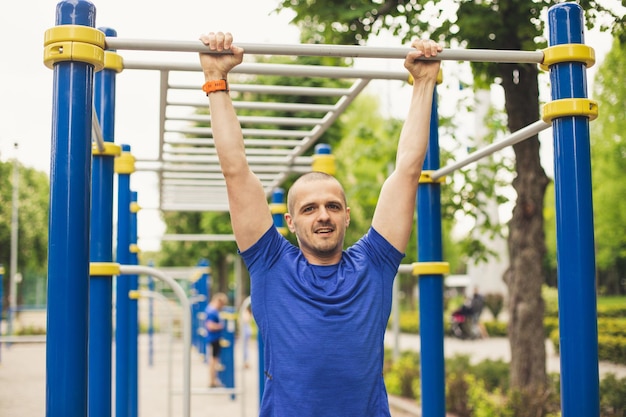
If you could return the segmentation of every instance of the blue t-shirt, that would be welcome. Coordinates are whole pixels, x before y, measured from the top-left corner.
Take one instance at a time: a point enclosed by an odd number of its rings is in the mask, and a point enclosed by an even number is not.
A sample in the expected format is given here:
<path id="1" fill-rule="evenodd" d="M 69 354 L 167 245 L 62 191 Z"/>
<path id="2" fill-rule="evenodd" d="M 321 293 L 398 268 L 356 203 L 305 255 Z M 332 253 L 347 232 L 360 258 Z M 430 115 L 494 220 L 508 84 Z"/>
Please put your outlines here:
<path id="1" fill-rule="evenodd" d="M 205 310 L 206 319 L 205 317 L 205 327 L 207 330 L 207 342 L 210 343 L 220 339 L 222 331 L 221 330 L 208 330 L 208 327 L 206 327 L 207 322 L 220 323 L 221 321 L 220 314 L 218 310 L 209 304 Z"/>
<path id="2" fill-rule="evenodd" d="M 336 265 L 322 266 L 309 264 L 301 252 L 271 227 L 258 242 L 241 254 L 251 275 L 251 292 L 253 312 L 263 338 L 266 382 L 260 413 L 260 417 L 390 417 L 387 395 L 382 374 L 384 354 L 384 335 L 391 308 L 393 281 L 403 255 L 372 228 L 355 245 L 344 251 L 340 262 Z"/>

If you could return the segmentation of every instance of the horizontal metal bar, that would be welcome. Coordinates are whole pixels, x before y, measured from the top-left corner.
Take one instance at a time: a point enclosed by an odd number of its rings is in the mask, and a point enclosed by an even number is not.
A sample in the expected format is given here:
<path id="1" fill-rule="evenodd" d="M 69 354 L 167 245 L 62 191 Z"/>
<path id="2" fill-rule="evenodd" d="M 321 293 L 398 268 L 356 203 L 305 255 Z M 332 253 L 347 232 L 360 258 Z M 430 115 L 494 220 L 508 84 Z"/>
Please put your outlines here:
<path id="1" fill-rule="evenodd" d="M 335 109 L 333 105 L 321 104 L 297 103 L 260 102 L 234 101 L 233 105 L 235 109 L 269 110 L 272 111 L 297 111 L 324 112 L 332 111 Z M 180 101 L 174 100 L 168 100 L 167 105 L 170 106 L 177 106 L 201 108 L 208 108 L 208 100 L 203 102 Z"/>
<path id="2" fill-rule="evenodd" d="M 216 149 L 207 147 L 198 147 L 176 146 L 165 145 L 163 149 L 163 154 L 176 155 L 216 155 Z M 246 149 L 246 155 L 261 155 L 284 156 L 288 155 L 291 150 L 286 148 L 282 149 L 250 148 L 252 149 Z"/>
<path id="3" fill-rule="evenodd" d="M 226 241 L 234 241 L 235 239 L 234 234 L 164 234 L 161 238 L 161 240 L 166 241 L 204 241 L 209 242 Z"/>
<path id="4" fill-rule="evenodd" d="M 301 138 L 310 135 L 312 132 L 308 130 L 290 130 L 268 129 L 254 129 L 244 128 L 242 131 L 243 135 L 247 137 L 255 137 L 259 138 L 263 137 L 278 138 Z M 213 136 L 213 129 L 208 127 L 183 127 L 181 128 L 166 128 L 164 132 L 169 132 L 180 133 L 190 135 L 206 135 Z"/>
<path id="5" fill-rule="evenodd" d="M 188 212 L 208 211 L 215 212 L 229 212 L 229 204 L 198 204 L 190 203 L 182 204 L 173 202 L 171 203 L 164 202 L 161 206 L 163 211 Z"/>
<path id="6" fill-rule="evenodd" d="M 244 143 L 247 149 L 249 147 L 277 147 L 275 146 L 294 147 L 301 144 L 301 140 L 263 139 L 244 139 Z M 166 139 L 164 143 L 169 144 L 177 144 L 203 146 L 214 146 L 214 142 L 212 138 L 169 138 L 171 139 Z"/>
<path id="7" fill-rule="evenodd" d="M 349 79 L 361 78 L 370 79 L 393 80 L 408 81 L 408 71 L 379 70 L 345 67 L 321 66 L 312 66 L 292 64 L 274 64 L 248 63 L 246 64 L 241 64 L 231 70 L 231 74 L 273 75 Z M 166 61 L 145 61 L 126 59 L 124 61 L 124 69 L 132 70 L 181 71 L 200 72 L 201 68 L 198 62 L 189 63 Z"/>
<path id="8" fill-rule="evenodd" d="M 301 95 L 305 96 L 326 97 L 341 96 L 349 93 L 349 89 L 341 88 L 315 87 L 286 86 L 284 85 L 266 85 L 244 84 L 236 84 L 230 83 L 229 88 L 231 91 L 238 92 L 263 94 L 286 95 Z M 198 91 L 199 89 L 198 85 L 184 85 L 170 84 L 168 88 L 171 90 L 183 90 Z"/>
<path id="9" fill-rule="evenodd" d="M 301 165 L 309 165 L 313 162 L 313 157 L 300 156 L 294 159 L 289 157 L 279 156 L 254 156 L 248 155 L 247 158 L 249 164 L 287 164 L 289 163 Z M 163 162 L 184 163 L 219 164 L 218 155 L 173 155 L 163 155 Z"/>
<path id="10" fill-rule="evenodd" d="M 254 124 L 281 125 L 282 126 L 298 126 L 305 127 L 317 125 L 322 122 L 321 118 L 274 117 L 268 116 L 239 116 L 238 119 L 241 125 Z M 166 121 L 186 121 L 198 123 L 211 123 L 211 119 L 210 115 L 199 115 L 191 114 L 193 115 L 181 116 L 166 116 Z"/>
<path id="11" fill-rule="evenodd" d="M 236 43 L 248 54 L 295 56 L 323 56 L 361 58 L 387 58 L 404 59 L 412 49 L 407 47 L 382 47 L 347 45 L 309 44 L 276 44 Z M 544 55 L 542 51 L 520 51 L 469 49 L 445 49 L 433 59 L 442 60 L 484 62 L 519 63 L 542 63 Z M 119 50 L 131 50 L 177 52 L 216 53 L 229 53 L 229 51 L 216 52 L 211 50 L 205 45 L 198 41 L 178 41 L 134 39 L 126 39 L 114 37 L 106 37 L 106 47 Z"/>
<path id="12" fill-rule="evenodd" d="M 529 138 L 550 127 L 552 125 L 540 120 L 515 132 L 502 140 L 501 140 L 472 153 L 462 160 L 452 163 L 436 171 L 431 174 L 432 179 L 436 180 L 474 162 L 479 160 L 486 156 L 490 155 L 506 147 L 513 145 Z"/>

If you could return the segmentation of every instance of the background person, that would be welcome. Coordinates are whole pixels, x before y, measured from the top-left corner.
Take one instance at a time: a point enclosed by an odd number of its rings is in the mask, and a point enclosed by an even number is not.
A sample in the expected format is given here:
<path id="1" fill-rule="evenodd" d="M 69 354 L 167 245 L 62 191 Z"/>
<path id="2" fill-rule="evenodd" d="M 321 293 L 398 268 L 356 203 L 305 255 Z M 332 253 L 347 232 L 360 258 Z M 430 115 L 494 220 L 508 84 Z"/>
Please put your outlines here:
<path id="1" fill-rule="evenodd" d="M 222 387 L 223 385 L 216 374 L 223 369 L 220 360 L 221 346 L 220 342 L 224 323 L 220 316 L 220 312 L 228 303 L 228 299 L 225 293 L 215 293 L 205 311 L 206 315 L 205 322 L 205 326 L 207 330 L 207 344 L 210 345 L 209 368 L 209 387 Z"/>

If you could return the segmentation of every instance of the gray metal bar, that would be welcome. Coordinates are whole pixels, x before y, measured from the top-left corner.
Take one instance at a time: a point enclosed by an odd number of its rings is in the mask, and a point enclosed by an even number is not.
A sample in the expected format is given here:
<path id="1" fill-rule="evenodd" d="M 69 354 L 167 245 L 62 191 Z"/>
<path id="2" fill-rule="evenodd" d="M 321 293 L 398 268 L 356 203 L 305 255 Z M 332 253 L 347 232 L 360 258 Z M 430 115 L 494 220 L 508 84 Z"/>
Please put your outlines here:
<path id="1" fill-rule="evenodd" d="M 462 160 L 450 164 L 438 170 L 431 174 L 432 179 L 436 180 L 486 156 L 490 155 L 504 148 L 515 144 L 527 139 L 552 126 L 550 123 L 546 123 L 540 120 L 523 128 L 501 140 L 472 153 Z"/>
<path id="2" fill-rule="evenodd" d="M 249 63 L 247 64 L 240 64 L 231 71 L 232 74 L 279 75 L 288 76 L 295 76 L 329 78 L 362 78 L 373 79 L 406 81 L 408 78 L 408 72 L 395 70 L 379 70 L 344 67 L 294 65 L 288 64 L 271 64 Z M 199 62 L 187 63 L 167 61 L 144 61 L 127 59 L 129 60 L 124 60 L 124 69 L 131 70 L 160 70 L 181 71 L 200 72 L 201 68 Z"/>
<path id="3" fill-rule="evenodd" d="M 166 283 L 171 288 L 181 304 L 182 310 L 182 323 L 181 323 L 183 339 L 183 417 L 190 417 L 191 359 L 191 314 L 190 303 L 184 290 L 176 281 L 158 269 L 145 266 L 129 265 L 120 265 L 120 275 L 150 275 Z"/>
<path id="4" fill-rule="evenodd" d="M 241 133 L 246 137 L 261 137 L 284 138 L 299 138 L 311 134 L 311 130 L 291 130 L 269 129 L 254 129 L 244 128 Z M 191 135 L 206 135 L 213 136 L 213 129 L 209 127 L 182 127 L 180 128 L 166 129 L 167 132 L 179 133 Z"/>
<path id="5" fill-rule="evenodd" d="M 300 56 L 324 56 L 362 58 L 391 58 L 404 59 L 408 52 L 413 49 L 406 47 L 382 47 L 343 45 L 313 44 L 272 44 L 236 43 L 248 54 Z M 519 51 L 468 49 L 445 49 L 434 59 L 443 60 L 483 62 L 530 63 L 542 63 L 544 55 L 542 51 Z M 128 39 L 113 37 L 106 37 L 106 47 L 119 50 L 166 51 L 177 52 L 216 53 L 199 41 L 178 41 L 158 40 Z"/>
<path id="6" fill-rule="evenodd" d="M 288 86 L 282 85 L 265 85 L 243 84 L 235 84 L 229 83 L 229 89 L 234 92 L 246 92 L 264 94 L 287 95 L 323 96 L 326 97 L 341 96 L 349 93 L 349 89 L 343 88 L 313 87 Z M 187 85 L 169 84 L 169 90 L 183 90 L 198 91 L 198 85 Z"/>
<path id="7" fill-rule="evenodd" d="M 234 101 L 233 105 L 235 109 L 271 110 L 274 111 L 299 111 L 322 112 L 332 111 L 335 108 L 331 105 L 325 104 L 293 103 L 265 102 Z M 167 106 L 176 106 L 202 108 L 208 108 L 208 102 L 196 102 L 171 100 L 167 102 Z"/>
<path id="8" fill-rule="evenodd" d="M 272 124 L 286 126 L 314 126 L 323 120 L 320 118 L 308 118 L 259 116 L 239 116 L 238 119 L 242 125 L 249 124 Z M 179 116 L 168 116 L 167 121 L 184 121 L 200 123 L 210 123 L 211 119 L 210 115 L 201 115 L 193 114 L 195 115 Z"/>
<path id="9" fill-rule="evenodd" d="M 260 139 L 244 139 L 244 143 L 247 149 L 249 147 L 274 147 L 279 146 L 290 147 L 297 146 L 302 142 L 299 140 L 282 140 Z M 165 143 L 168 144 L 179 145 L 177 144 L 187 145 L 210 146 L 214 146 L 213 138 L 173 138 L 171 139 L 166 139 Z"/>
<path id="10" fill-rule="evenodd" d="M 165 234 L 161 239 L 165 241 L 196 241 L 210 242 L 235 241 L 234 234 Z"/>

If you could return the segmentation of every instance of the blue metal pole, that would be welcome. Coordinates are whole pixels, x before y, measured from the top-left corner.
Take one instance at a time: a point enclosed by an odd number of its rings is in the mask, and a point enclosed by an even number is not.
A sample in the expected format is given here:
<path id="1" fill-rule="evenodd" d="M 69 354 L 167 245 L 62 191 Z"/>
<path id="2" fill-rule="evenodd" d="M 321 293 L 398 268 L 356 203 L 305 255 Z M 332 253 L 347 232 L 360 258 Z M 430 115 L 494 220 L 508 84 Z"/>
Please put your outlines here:
<path id="1" fill-rule="evenodd" d="M 442 417 L 446 416 L 445 397 L 445 373 L 443 321 L 443 275 L 420 275 L 418 283 L 419 287 L 420 344 L 422 407 L 422 415 L 426 417 Z M 434 182 L 421 184 L 418 188 L 418 231 L 418 262 L 442 262 L 442 239 L 440 183 Z M 433 99 L 430 128 L 430 136 L 428 150 L 424 164 L 423 170 L 437 170 L 440 165 L 438 135 L 437 96 L 435 91 Z"/>
<path id="2" fill-rule="evenodd" d="M 195 295 L 203 298 L 197 301 L 192 304 L 193 312 L 192 322 L 194 326 L 192 330 L 194 339 L 196 339 L 195 345 L 199 353 L 205 357 L 205 361 L 207 360 L 206 355 L 207 351 L 206 346 L 206 340 L 205 317 L 205 313 L 209 300 L 209 278 L 208 269 L 209 263 L 206 259 L 202 259 L 198 262 L 197 267 L 201 268 L 202 272 L 199 277 L 194 283 Z"/>
<path id="3" fill-rule="evenodd" d="M 567 116 L 553 119 L 556 208 L 557 254 L 560 343 L 562 413 L 564 417 L 579 416 L 599 416 L 599 389 L 597 315 L 592 195 L 591 178 L 589 119 L 583 116 Z M 582 44 L 584 28 L 582 8 L 574 3 L 562 3 L 549 8 L 548 15 L 550 45 L 569 44 Z M 587 98 L 585 64 L 573 62 L 555 64 L 550 67 L 552 99 Z"/>
<path id="4" fill-rule="evenodd" d="M 94 276 L 90 277 L 89 316 L 90 329 L 88 346 L 89 358 L 89 417 L 110 417 L 112 406 L 112 338 L 113 334 L 112 305 L 113 296 L 112 275 Z M 91 261 L 109 263 L 113 261 L 113 204 L 114 158 L 118 153 L 105 148 L 104 152 L 95 151 L 93 157 L 90 256 Z M 110 145 L 114 140 L 115 100 L 115 78 L 116 72 L 110 69 L 105 69 L 95 74 L 94 104 L 104 140 Z M 116 36 L 115 31 L 108 29 L 100 29 L 108 36 Z"/>
<path id="5" fill-rule="evenodd" d="M 128 317 L 129 327 L 129 343 L 128 347 L 129 357 L 129 366 L 128 370 L 129 384 L 129 401 L 130 417 L 137 417 L 138 411 L 138 339 L 139 331 L 138 308 L 138 300 L 135 296 L 129 299 L 129 313 Z M 137 201 L 137 192 L 131 190 L 130 229 L 131 238 L 130 251 L 130 265 L 139 265 L 139 249 L 137 243 L 138 238 L 137 215 L 139 208 Z M 137 292 L 139 288 L 139 275 L 130 275 L 126 277 L 129 281 L 129 292 Z"/>
<path id="6" fill-rule="evenodd" d="M 129 318 L 130 302 L 129 298 L 130 282 L 128 276 L 119 276 L 116 282 L 116 311 L 115 346 L 115 417 L 130 417 L 130 396 L 128 372 L 129 368 Z M 131 226 L 130 211 L 131 198 L 130 183 L 130 172 L 120 172 L 116 169 L 118 176 L 118 203 L 116 259 L 119 264 L 129 265 L 131 261 L 130 254 L 131 235 L 130 230 Z M 122 145 L 122 157 L 130 153 L 130 145 Z"/>
<path id="7" fill-rule="evenodd" d="M 87 415 L 88 389 L 88 356 L 89 232 L 91 191 L 91 135 L 94 68 L 92 64 L 75 61 L 62 61 L 54 65 L 53 83 L 49 223 L 46 367 L 46 417 L 70 417 Z M 95 27 L 95 6 L 87 1 L 74 0 L 57 3 L 56 26 L 69 24 Z"/>

